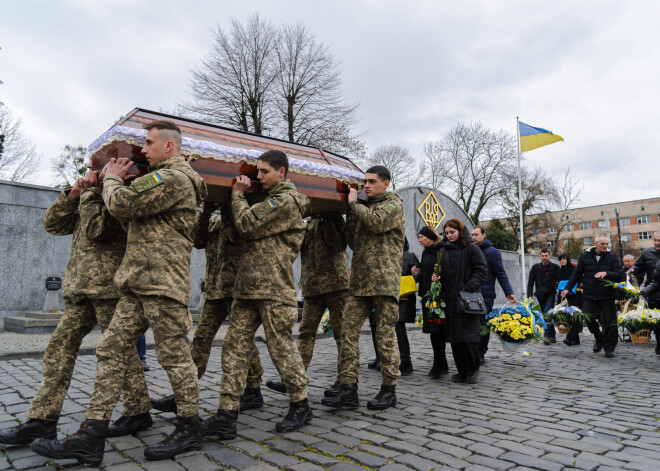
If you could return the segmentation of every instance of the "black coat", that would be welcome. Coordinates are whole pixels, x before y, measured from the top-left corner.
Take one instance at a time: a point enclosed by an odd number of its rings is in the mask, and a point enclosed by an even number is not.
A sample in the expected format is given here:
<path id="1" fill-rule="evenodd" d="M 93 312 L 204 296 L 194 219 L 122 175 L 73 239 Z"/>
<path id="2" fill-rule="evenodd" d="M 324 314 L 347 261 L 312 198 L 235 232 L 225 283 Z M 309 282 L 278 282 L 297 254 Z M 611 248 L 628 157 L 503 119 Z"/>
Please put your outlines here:
<path id="1" fill-rule="evenodd" d="M 560 270 L 560 266 L 550 261 L 546 271 L 543 270 L 543 267 L 541 261 L 532 266 L 529 274 L 529 278 L 527 288 L 527 293 L 528 297 L 532 297 L 534 295 L 538 298 L 556 294 L 556 280 L 557 274 Z"/>
<path id="2" fill-rule="evenodd" d="M 565 289 L 569 291 L 579 282 L 583 283 L 583 299 L 600 300 L 615 300 L 615 292 L 614 288 L 605 285 L 601 279 L 595 279 L 595 274 L 603 271 L 607 273 L 605 279 L 614 282 L 618 282 L 624 280 L 624 275 L 619 264 L 618 258 L 612 251 L 608 250 L 602 253 L 598 261 L 596 257 L 596 248 L 592 247 L 580 255 L 576 269 L 572 275 Z"/>
<path id="3" fill-rule="evenodd" d="M 645 274 L 647 279 L 647 285 L 651 280 L 657 263 L 660 258 L 660 251 L 651 246 L 643 251 L 633 267 L 635 277 L 641 286 Z M 655 302 L 655 303 L 660 304 L 660 292 L 656 292 L 648 299 Z"/>
<path id="4" fill-rule="evenodd" d="M 642 294 L 652 299 L 660 293 L 660 258 L 656 264 L 654 269 L 653 274 L 647 282 L 646 286 L 642 292 Z"/>
<path id="5" fill-rule="evenodd" d="M 418 294 L 422 299 L 422 311 L 424 316 L 423 333 L 440 332 L 444 331 L 444 326 L 427 322 L 426 317 L 428 310 L 425 306 L 426 301 L 425 296 L 429 291 L 432 281 L 431 280 L 437 260 L 437 253 L 442 247 L 442 243 L 439 242 L 423 250 L 420 266 L 421 271 L 419 275 L 419 287 Z"/>
<path id="6" fill-rule="evenodd" d="M 398 322 L 413 323 L 415 322 L 416 314 L 416 294 L 409 294 L 406 299 L 399 302 L 399 317 Z M 412 275 L 411 270 L 412 266 L 420 267 L 420 262 L 414 253 L 410 252 L 404 252 L 403 257 L 402 276 L 408 276 Z M 414 277 L 417 282 L 419 278 L 419 275 Z"/>
<path id="7" fill-rule="evenodd" d="M 497 298 L 496 294 L 495 281 L 498 280 L 506 296 L 513 294 L 513 290 L 511 286 L 504 268 L 502 259 L 501 252 L 493 246 L 489 239 L 485 238 L 483 242 L 479 246 L 486 260 L 488 268 L 488 275 L 487 279 L 483 284 L 481 288 L 481 292 L 484 298 Z"/>
<path id="8" fill-rule="evenodd" d="M 447 241 L 443 243 L 440 278 L 442 285 L 441 298 L 445 301 L 447 322 L 445 332 L 447 341 L 451 343 L 480 343 L 480 324 L 481 316 L 460 314 L 458 310 L 457 296 L 459 290 L 471 292 L 479 292 L 488 275 L 488 266 L 481 250 L 476 244 L 470 242 L 467 246 L 459 245 Z"/>

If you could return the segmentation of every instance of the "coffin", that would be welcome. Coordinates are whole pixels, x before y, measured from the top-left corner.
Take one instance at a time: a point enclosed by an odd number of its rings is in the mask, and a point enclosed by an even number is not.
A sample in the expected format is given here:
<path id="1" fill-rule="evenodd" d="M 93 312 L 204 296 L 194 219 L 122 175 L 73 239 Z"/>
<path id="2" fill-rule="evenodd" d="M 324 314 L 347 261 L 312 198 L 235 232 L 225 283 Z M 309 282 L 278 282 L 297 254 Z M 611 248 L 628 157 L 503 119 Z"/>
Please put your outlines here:
<path id="1" fill-rule="evenodd" d="M 157 120 L 169 120 L 175 122 L 183 132 L 182 153 L 205 181 L 208 188 L 208 200 L 216 202 L 229 202 L 232 185 L 237 175 L 248 175 L 252 180 L 252 191 L 246 195 L 251 203 L 262 200 L 265 196 L 257 179 L 256 160 L 265 151 L 276 149 L 285 152 L 289 159 L 288 177 L 301 193 L 310 198 L 312 215 L 344 214 L 347 204 L 348 186 L 357 187 L 363 182 L 364 175 L 359 168 L 347 158 L 321 149 L 248 133 L 137 108 L 126 115 L 88 147 L 88 153 L 92 158 L 123 157 L 129 158 L 144 168 L 147 163 L 141 152 L 146 132 L 141 125 Z"/>

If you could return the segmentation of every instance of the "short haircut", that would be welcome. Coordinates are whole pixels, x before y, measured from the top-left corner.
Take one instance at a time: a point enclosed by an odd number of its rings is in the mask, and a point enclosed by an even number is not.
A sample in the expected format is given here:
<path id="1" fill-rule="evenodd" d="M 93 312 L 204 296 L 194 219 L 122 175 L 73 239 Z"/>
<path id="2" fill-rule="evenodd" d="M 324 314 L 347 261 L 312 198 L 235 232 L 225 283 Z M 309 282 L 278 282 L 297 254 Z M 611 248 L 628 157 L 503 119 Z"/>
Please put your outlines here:
<path id="1" fill-rule="evenodd" d="M 597 244 L 599 240 L 599 239 L 604 238 L 609 244 L 609 239 L 607 235 L 601 234 L 599 234 L 594 237 L 594 243 Z"/>
<path id="2" fill-rule="evenodd" d="M 473 231 L 475 229 L 479 229 L 481 234 L 485 234 L 486 233 L 486 229 L 481 225 L 477 225 L 473 227 Z"/>
<path id="3" fill-rule="evenodd" d="M 182 151 L 181 150 L 182 138 L 180 129 L 174 122 L 166 120 L 157 120 L 143 125 L 143 129 L 148 131 L 152 129 L 157 129 L 160 131 L 166 131 L 166 135 L 169 139 L 173 141 L 178 152 Z"/>
<path id="4" fill-rule="evenodd" d="M 449 220 L 443 225 L 443 229 L 446 233 L 446 227 L 451 227 L 459 232 L 459 239 L 456 241 L 459 242 L 464 246 L 468 244 L 465 239 L 465 226 L 458 218 L 454 218 Z"/>
<path id="5" fill-rule="evenodd" d="M 550 252 L 548 248 L 542 248 L 540 251 L 540 253 L 546 253 L 550 254 Z"/>
<path id="6" fill-rule="evenodd" d="M 632 254 L 628 254 L 624 255 L 623 260 L 627 259 L 632 259 L 634 261 L 635 259 L 633 255 Z"/>
<path id="7" fill-rule="evenodd" d="M 372 173 L 377 174 L 381 181 L 387 181 L 391 180 L 391 174 L 389 170 L 384 166 L 380 165 L 376 165 L 367 169 L 365 173 Z"/>
<path id="8" fill-rule="evenodd" d="M 284 152 L 277 150 L 269 150 L 258 157 L 257 161 L 262 161 L 266 163 L 277 171 L 281 168 L 285 168 L 285 176 L 287 175 L 289 166 L 288 156 Z"/>

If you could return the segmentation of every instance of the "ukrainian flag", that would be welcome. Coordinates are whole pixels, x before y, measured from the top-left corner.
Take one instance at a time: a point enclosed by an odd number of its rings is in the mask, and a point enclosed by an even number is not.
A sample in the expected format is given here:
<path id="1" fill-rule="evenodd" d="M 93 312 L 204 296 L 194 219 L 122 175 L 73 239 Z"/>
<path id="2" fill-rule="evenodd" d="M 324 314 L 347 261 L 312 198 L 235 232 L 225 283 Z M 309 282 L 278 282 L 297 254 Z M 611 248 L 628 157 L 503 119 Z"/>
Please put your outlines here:
<path id="1" fill-rule="evenodd" d="M 565 141 L 562 137 L 542 128 L 533 127 L 522 122 L 519 122 L 520 144 L 521 152 L 525 152 L 560 141 Z"/>

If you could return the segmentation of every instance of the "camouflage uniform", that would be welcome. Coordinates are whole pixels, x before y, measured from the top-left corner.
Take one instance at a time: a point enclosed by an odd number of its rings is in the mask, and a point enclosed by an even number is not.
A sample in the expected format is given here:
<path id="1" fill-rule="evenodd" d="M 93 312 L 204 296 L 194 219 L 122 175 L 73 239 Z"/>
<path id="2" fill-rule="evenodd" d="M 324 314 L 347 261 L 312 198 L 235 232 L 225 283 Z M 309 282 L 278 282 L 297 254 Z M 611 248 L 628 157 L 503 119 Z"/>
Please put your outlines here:
<path id="1" fill-rule="evenodd" d="M 69 200 L 67 196 L 70 189 L 64 190 L 46 212 L 43 219 L 44 228 L 50 233 L 56 235 L 73 235 L 70 258 L 65 273 L 63 288 L 65 311 L 50 339 L 43 358 L 43 380 L 27 412 L 27 418 L 57 421 L 70 383 L 79 349 L 84 338 L 98 323 L 104 331 L 110 323 L 120 294 L 113 283 L 113 278 L 125 252 L 126 244 L 126 233 L 117 220 L 110 215 L 102 200 L 100 187 L 83 190 L 80 201 Z M 151 408 L 145 379 L 137 351 L 133 349 L 123 386 L 123 413 L 128 417 L 148 412 Z"/>
<path id="2" fill-rule="evenodd" d="M 206 195 L 206 186 L 200 177 L 180 155 L 166 159 L 151 167 L 152 172 L 133 181 L 130 186 L 125 186 L 119 176 L 107 176 L 104 182 L 103 198 L 111 214 L 119 220 L 128 223 L 128 242 L 125 255 L 115 277 L 115 282 L 122 292 L 112 323 L 104 333 L 97 349 L 98 363 L 93 395 L 86 415 L 88 419 L 109 420 L 120 393 L 117 380 L 122 377 L 127 366 L 127 358 L 135 349 L 135 342 L 151 326 L 155 338 L 157 359 L 168 375 L 173 388 L 179 416 L 189 417 L 198 415 L 199 389 L 196 370 L 190 354 L 190 345 L 187 337 L 192 321 L 187 305 L 190 297 L 190 254 L 193 244 L 192 235 L 197 207 Z"/>
<path id="3" fill-rule="evenodd" d="M 348 298 L 349 277 L 348 272 L 348 262 L 346 250 L 346 239 L 344 233 L 344 218 L 314 218 L 309 221 L 301 252 L 302 278 L 302 291 L 304 298 L 302 319 L 299 330 L 298 347 L 306 370 L 309 366 L 312 358 L 317 330 L 325 309 L 329 310 L 333 335 L 337 346 L 339 363 L 340 338 L 343 314 Z"/>
<path id="4" fill-rule="evenodd" d="M 220 208 L 221 216 L 213 216 L 200 212 L 195 223 L 194 238 L 194 247 L 198 249 L 205 249 L 206 258 L 205 297 L 198 326 L 192 341 L 191 352 L 192 358 L 197 368 L 199 379 L 204 375 L 210 354 L 213 341 L 221 325 L 231 312 L 231 305 L 233 301 L 233 291 L 240 254 L 240 239 L 236 231 L 229 207 L 224 205 Z M 252 347 L 247 354 L 250 359 L 247 381 L 247 388 L 252 389 L 260 387 L 263 372 L 256 344 L 252 341 Z"/>
<path id="5" fill-rule="evenodd" d="M 292 402 L 297 402 L 307 398 L 306 385 L 308 381 L 303 363 L 292 337 L 292 329 L 297 319 L 297 300 L 292 265 L 301 247 L 304 238 L 305 226 L 302 215 L 309 206 L 308 198 L 297 192 L 294 185 L 285 179 L 271 188 L 265 201 L 250 208 L 242 192 L 232 192 L 232 211 L 237 231 L 243 239 L 243 247 L 236 280 L 230 327 L 223 342 L 222 359 L 223 376 L 221 384 L 220 409 L 238 410 L 240 396 L 244 390 L 248 368 L 248 359 L 244 353 L 249 350 L 258 326 L 263 323 L 269 353 L 289 393 Z"/>
<path id="6" fill-rule="evenodd" d="M 350 283 L 351 296 L 347 306 L 342 328 L 340 363 L 341 367 L 340 380 L 344 383 L 356 383 L 359 375 L 359 334 L 362 326 L 373 310 L 376 324 L 376 342 L 381 362 L 383 384 L 391 386 L 396 384 L 397 379 L 400 375 L 398 346 L 395 333 L 394 324 L 398 319 L 398 308 L 403 247 L 404 241 L 405 215 L 401 198 L 393 193 L 387 193 L 369 198 L 366 203 L 354 202 L 350 204 L 346 222 L 346 234 L 348 245 L 353 249 L 352 268 Z"/>

